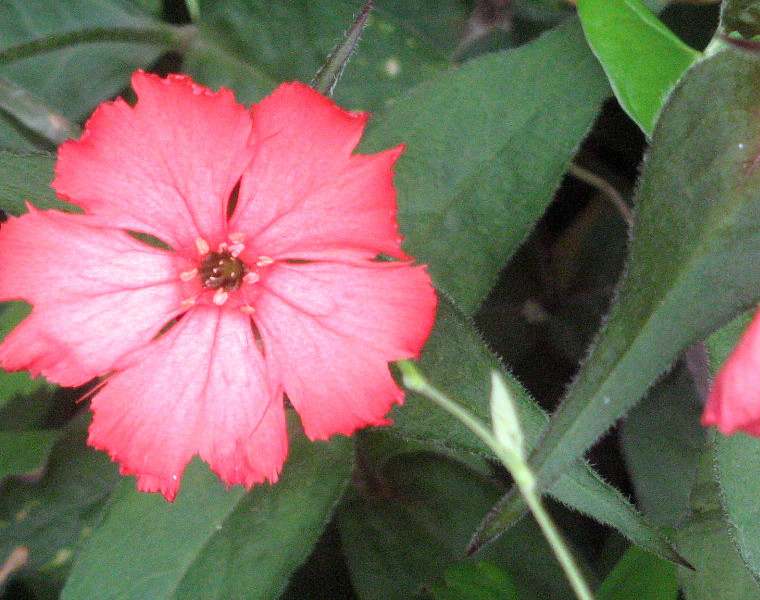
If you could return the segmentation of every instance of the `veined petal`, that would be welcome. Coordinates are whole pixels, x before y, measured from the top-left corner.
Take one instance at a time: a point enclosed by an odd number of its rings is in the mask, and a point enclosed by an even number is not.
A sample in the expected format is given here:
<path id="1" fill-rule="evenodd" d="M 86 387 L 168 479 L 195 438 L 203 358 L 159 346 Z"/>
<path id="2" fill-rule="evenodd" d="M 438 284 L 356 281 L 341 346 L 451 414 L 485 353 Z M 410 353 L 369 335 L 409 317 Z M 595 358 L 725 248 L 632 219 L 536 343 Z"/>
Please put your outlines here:
<path id="1" fill-rule="evenodd" d="M 0 366 L 7 370 L 29 370 L 35 376 L 41 374 L 54 382 L 69 386 L 80 385 L 94 377 L 108 373 L 123 356 L 149 343 L 166 323 L 180 312 L 181 294 L 173 253 L 148 246 L 117 230 L 89 226 L 83 223 L 83 217 L 52 211 L 39 211 L 31 207 L 29 214 L 7 220 L 0 230 L 0 300 L 23 299 L 33 304 L 33 311 L 0 345 Z"/>
<path id="2" fill-rule="evenodd" d="M 396 197 L 392 182 L 392 166 L 402 151 L 401 147 L 374 155 L 351 155 L 361 135 L 367 119 L 367 114 L 346 112 L 324 97 L 302 84 L 292 83 L 283 85 L 253 108 L 254 134 L 257 141 L 256 156 L 242 178 L 237 209 L 230 222 L 230 231 L 243 231 L 259 253 L 274 257 L 316 259 L 350 253 L 358 258 L 375 256 L 384 253 L 401 258 L 408 258 L 400 249 L 401 240 L 396 223 Z"/>
<path id="3" fill-rule="evenodd" d="M 165 79 L 139 71 L 133 75 L 132 84 L 138 97 L 136 105 L 131 107 L 121 99 L 101 105 L 91 117 L 80 140 L 66 142 L 60 148 L 53 186 L 60 196 L 80 206 L 103 224 L 152 234 L 175 248 L 191 247 L 198 236 L 213 243 L 221 242 L 225 232 L 227 204 L 230 194 L 253 155 L 254 149 L 248 142 L 251 129 L 251 117 L 246 108 L 236 103 L 232 92 L 224 89 L 214 93 L 183 75 L 171 75 Z"/>
<path id="4" fill-rule="evenodd" d="M 268 364 L 301 417 L 307 435 L 313 439 L 324 439 L 335 433 L 350 434 L 361 426 L 388 424 L 385 417 L 392 404 L 403 401 L 403 394 L 390 375 L 387 362 L 418 356 L 433 324 L 436 302 L 435 294 L 424 268 L 401 263 L 368 263 L 364 266 L 327 263 L 279 264 L 261 283 L 263 290 L 258 300 L 254 319 L 262 338 Z"/>
<path id="5" fill-rule="evenodd" d="M 247 487 L 265 480 L 276 481 L 287 453 L 287 440 L 281 391 L 269 384 L 262 355 L 256 344 L 248 317 L 238 312 L 210 306 L 197 306 L 188 311 L 173 328 L 141 352 L 129 357 L 92 401 L 93 418 L 88 442 L 97 448 L 107 450 L 113 459 L 121 463 L 122 472 L 137 475 L 139 488 L 144 491 L 160 491 L 169 501 L 175 497 L 184 466 L 198 453 L 227 484 L 241 483 Z"/>
<path id="6" fill-rule="evenodd" d="M 711 389 L 701 422 L 706 426 L 715 425 L 721 433 L 726 435 L 741 431 L 760 437 L 760 313 L 758 313 L 742 336 L 741 340 L 718 373 Z"/>

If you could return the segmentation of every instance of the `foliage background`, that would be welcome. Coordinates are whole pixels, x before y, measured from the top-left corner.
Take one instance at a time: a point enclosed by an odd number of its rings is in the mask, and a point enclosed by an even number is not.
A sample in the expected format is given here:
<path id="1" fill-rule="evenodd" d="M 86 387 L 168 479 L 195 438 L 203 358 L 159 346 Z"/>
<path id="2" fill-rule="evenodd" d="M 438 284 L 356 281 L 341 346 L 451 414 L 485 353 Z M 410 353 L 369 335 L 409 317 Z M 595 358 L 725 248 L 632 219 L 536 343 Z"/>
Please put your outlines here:
<path id="1" fill-rule="evenodd" d="M 404 142 L 408 148 L 398 164 L 399 218 L 407 250 L 428 266 L 442 297 L 438 320 L 419 367 L 435 384 L 487 423 L 491 369 L 502 371 L 514 394 L 541 487 L 598 598 L 760 599 L 759 443 L 743 434 L 724 439 L 698 426 L 709 371 L 727 356 L 760 293 L 757 265 L 760 252 L 759 175 L 749 168 L 760 151 L 760 57 L 713 37 L 717 33 L 751 39 L 760 32 L 760 10 L 749 0 L 710 4 L 652 4 L 665 26 L 633 1 L 580 1 L 579 12 L 560 0 L 378 0 L 360 46 L 333 95 L 343 107 L 375 113 L 360 151 L 373 152 Z M 510 489 L 509 475 L 464 427 L 414 393 L 392 414 L 394 426 L 324 443 L 307 443 L 295 418 L 290 421 L 292 448 L 282 479 L 276 486 L 226 490 L 200 461 L 190 464 L 175 504 L 138 492 L 105 456 L 84 445 L 88 416 L 78 399 L 87 389 L 63 390 L 21 374 L 0 376 L 0 598 L 15 598 L 439 598 L 571 598 L 571 591 L 535 524 Z M 256 102 L 284 80 L 310 81 L 361 5 L 350 0 L 203 0 L 190 6 L 157 0 L 0 0 L 0 207 L 9 214 L 21 214 L 26 200 L 43 209 L 60 205 L 49 188 L 56 144 L 74 133 L 98 103 L 120 94 L 129 97 L 128 76 L 137 68 L 188 73 L 206 86 L 232 88 L 241 102 Z M 7 303 L 0 313 L 0 336 L 8 332 L 29 310 L 20 303 Z M 635 215 L 632 228 L 604 185 L 611 186 Z"/>

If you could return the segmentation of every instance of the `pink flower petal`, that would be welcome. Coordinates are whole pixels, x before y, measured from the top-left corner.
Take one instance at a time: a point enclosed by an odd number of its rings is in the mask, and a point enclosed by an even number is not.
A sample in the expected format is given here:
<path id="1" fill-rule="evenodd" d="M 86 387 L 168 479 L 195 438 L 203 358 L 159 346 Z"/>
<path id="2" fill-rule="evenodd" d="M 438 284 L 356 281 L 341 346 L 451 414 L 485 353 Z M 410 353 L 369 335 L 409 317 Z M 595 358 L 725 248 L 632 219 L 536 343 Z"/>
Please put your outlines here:
<path id="1" fill-rule="evenodd" d="M 198 236 L 216 245 L 225 231 L 227 199 L 255 151 L 248 143 L 251 127 L 251 114 L 235 101 L 232 92 L 223 89 L 215 93 L 181 75 L 172 75 L 165 79 L 138 71 L 133 75 L 132 83 L 138 97 L 138 103 L 132 108 L 121 99 L 101 105 L 90 119 L 80 140 L 66 142 L 61 146 L 53 186 L 62 197 L 84 208 L 88 214 L 96 216 L 102 224 L 152 234 L 177 249 L 191 247 Z"/>
<path id="2" fill-rule="evenodd" d="M 261 282 L 263 290 L 258 300 L 254 317 L 273 376 L 279 378 L 290 400 L 300 415 L 307 435 L 312 439 L 324 439 L 335 433 L 350 434 L 361 426 L 388 424 L 385 416 L 392 405 L 403 401 L 403 394 L 390 375 L 387 362 L 418 356 L 432 327 L 436 302 L 435 294 L 424 268 L 401 263 L 376 263 L 368 261 L 365 266 L 319 263 L 277 265 Z"/>
<path id="3" fill-rule="evenodd" d="M 281 258 L 321 259 L 339 255 L 345 260 L 351 256 L 371 258 L 381 253 L 407 259 L 400 249 L 401 240 L 395 220 L 396 200 L 391 168 L 401 152 L 401 147 L 374 155 L 351 155 L 363 131 L 367 115 L 362 113 L 348 113 L 304 84 L 292 83 L 282 85 L 271 95 L 253 108 L 257 152 L 254 160 L 242 179 L 237 209 L 230 223 L 230 230 L 244 232 L 260 254 Z"/>
<path id="4" fill-rule="evenodd" d="M 30 213 L 3 223 L 0 234 L 0 300 L 24 299 L 34 305 L 33 312 L 0 344 L 0 365 L 7 370 L 30 370 L 34 376 L 42 374 L 52 381 L 69 386 L 80 385 L 94 377 L 108 373 L 122 356 L 148 343 L 170 319 L 178 314 L 181 300 L 174 258 L 171 253 L 145 245 L 120 231 L 88 226 L 83 221 L 84 217 L 52 211 L 38 211 L 30 206 Z"/>
<path id="5" fill-rule="evenodd" d="M 144 491 L 160 491 L 169 501 L 175 497 L 184 468 L 194 454 L 199 454 L 223 480 L 230 484 L 240 483 L 248 487 L 266 480 L 276 482 L 287 453 L 287 439 L 281 391 L 270 385 L 263 358 L 254 338 L 249 318 L 239 312 L 211 306 L 197 306 L 186 313 L 175 326 L 152 344 L 126 360 L 91 402 L 94 415 L 88 442 L 97 448 L 107 450 L 113 459 L 121 463 L 122 473 L 137 474 L 139 488 Z"/>
<path id="6" fill-rule="evenodd" d="M 760 436 L 760 313 L 758 313 L 744 333 L 739 343 L 722 367 L 714 381 L 702 419 L 703 426 L 716 425 L 721 433 L 728 435 L 740 430 L 752 435 Z"/>

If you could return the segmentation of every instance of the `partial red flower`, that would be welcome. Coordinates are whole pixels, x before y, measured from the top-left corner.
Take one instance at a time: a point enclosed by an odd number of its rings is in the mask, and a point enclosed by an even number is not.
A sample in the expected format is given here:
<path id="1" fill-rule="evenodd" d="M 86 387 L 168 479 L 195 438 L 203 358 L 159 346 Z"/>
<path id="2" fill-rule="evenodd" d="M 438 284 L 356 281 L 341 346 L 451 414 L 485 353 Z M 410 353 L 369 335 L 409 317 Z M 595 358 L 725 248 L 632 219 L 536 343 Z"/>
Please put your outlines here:
<path id="1" fill-rule="evenodd" d="M 760 436 L 760 312 L 755 316 L 736 347 L 718 373 L 711 389 L 702 419 L 702 424 L 706 426 L 715 425 L 722 434 L 727 435 L 740 431 L 756 436 Z"/>
<path id="2" fill-rule="evenodd" d="M 131 80 L 139 100 L 133 108 L 121 99 L 101 105 L 91 117 L 80 140 L 67 142 L 60 149 L 53 186 L 60 197 L 83 208 L 84 216 L 37 210 L 4 223 L 0 232 L 0 300 L 23 299 L 34 305 L 31 315 L 0 344 L 0 366 L 7 370 L 24 369 L 70 387 L 110 375 L 93 399 L 89 444 L 108 451 L 124 473 L 137 475 L 139 488 L 174 499 L 184 467 L 198 453 L 225 482 L 247 486 L 277 479 L 287 453 L 284 393 L 298 412 L 311 440 L 389 422 L 385 415 L 404 396 L 390 375 L 387 362 L 418 356 L 432 326 L 437 301 L 427 273 L 400 249 L 392 168 L 402 148 L 371 155 L 352 154 L 362 134 L 368 115 L 348 112 L 301 83 L 284 84 L 249 111 L 225 89 L 215 93 L 178 74 L 163 78 L 137 71 Z M 168 250 L 138 241 L 130 232 L 150 234 L 169 246 Z M 396 259 L 378 262 L 380 253 Z"/>

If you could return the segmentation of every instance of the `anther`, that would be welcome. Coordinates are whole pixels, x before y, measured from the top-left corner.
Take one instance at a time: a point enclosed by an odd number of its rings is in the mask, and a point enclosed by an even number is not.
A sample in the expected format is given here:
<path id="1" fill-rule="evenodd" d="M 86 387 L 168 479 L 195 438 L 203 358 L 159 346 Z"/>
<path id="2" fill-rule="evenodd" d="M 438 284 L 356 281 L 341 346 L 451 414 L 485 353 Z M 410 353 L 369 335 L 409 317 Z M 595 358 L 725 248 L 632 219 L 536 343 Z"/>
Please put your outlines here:
<path id="1" fill-rule="evenodd" d="M 252 284 L 257 282 L 260 280 L 260 276 L 255 272 L 248 272 L 243 278 L 243 283 L 248 284 Z"/>
<path id="2" fill-rule="evenodd" d="M 223 288 L 218 288 L 213 297 L 213 303 L 218 306 L 222 306 L 227 300 L 229 295 Z"/>
<path id="3" fill-rule="evenodd" d="M 209 252 L 210 248 L 208 243 L 202 238 L 198 237 L 195 241 L 196 247 L 198 251 L 199 255 L 204 256 Z"/>
<path id="4" fill-rule="evenodd" d="M 190 308 L 191 307 L 196 303 L 196 299 L 194 298 L 187 298 L 180 303 L 181 308 L 186 309 Z"/>
<path id="5" fill-rule="evenodd" d="M 179 278 L 184 282 L 188 282 L 195 278 L 198 274 L 198 268 L 193 269 L 180 273 Z"/>
<path id="6" fill-rule="evenodd" d="M 273 258 L 266 256 L 259 256 L 257 260 L 256 265 L 260 267 L 267 266 L 272 264 L 275 262 Z"/>
<path id="7" fill-rule="evenodd" d="M 254 313 L 255 309 L 251 306 L 247 305 L 240 307 L 240 311 L 245 314 L 249 315 Z"/>
<path id="8" fill-rule="evenodd" d="M 245 234 L 242 232 L 235 232 L 228 235 L 229 240 L 235 244 L 241 244 L 244 242 L 245 238 Z"/>

